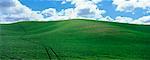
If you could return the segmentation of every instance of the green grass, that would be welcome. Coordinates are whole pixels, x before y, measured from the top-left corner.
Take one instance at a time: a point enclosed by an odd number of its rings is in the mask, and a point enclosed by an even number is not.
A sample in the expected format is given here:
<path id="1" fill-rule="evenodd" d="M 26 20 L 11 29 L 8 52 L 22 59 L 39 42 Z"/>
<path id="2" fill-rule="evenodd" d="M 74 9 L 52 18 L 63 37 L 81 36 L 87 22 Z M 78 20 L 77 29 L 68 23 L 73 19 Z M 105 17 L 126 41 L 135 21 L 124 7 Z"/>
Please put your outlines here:
<path id="1" fill-rule="evenodd" d="M 37 22 L 22 22 L 11 24 L 1 24 L 0 27 L 0 60 L 17 59 L 31 60 L 32 59 L 45 60 L 49 60 L 48 54 L 47 53 L 45 49 L 46 47 L 49 51 L 49 52 L 51 59 L 72 60 L 150 60 L 150 27 L 149 25 L 145 26 L 143 25 L 125 24 L 108 22 L 96 21 L 79 19 L 77 19 L 65 21 Z M 58 57 L 54 54 L 54 52 L 58 55 Z M 53 52 L 50 48 L 51 48 L 55 51 Z"/>

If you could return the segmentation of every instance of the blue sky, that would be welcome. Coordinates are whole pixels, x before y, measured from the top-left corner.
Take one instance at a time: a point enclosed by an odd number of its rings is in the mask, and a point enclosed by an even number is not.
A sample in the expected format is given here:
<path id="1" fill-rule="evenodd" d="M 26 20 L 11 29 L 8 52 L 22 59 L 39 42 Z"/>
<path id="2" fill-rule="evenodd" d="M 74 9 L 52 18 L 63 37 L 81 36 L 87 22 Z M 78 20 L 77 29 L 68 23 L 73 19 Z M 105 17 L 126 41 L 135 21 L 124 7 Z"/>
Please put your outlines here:
<path id="1" fill-rule="evenodd" d="M 62 0 L 58 1 L 54 0 L 20 0 L 20 2 L 24 5 L 28 6 L 30 8 L 35 11 L 41 11 L 45 9 L 51 8 L 55 8 L 58 12 L 59 11 L 70 8 L 75 8 L 74 4 L 71 4 L 71 2 L 68 2 L 64 4 L 60 4 L 64 1 Z M 150 13 L 145 13 L 145 10 L 141 9 L 142 8 L 137 8 L 132 12 L 122 12 L 114 10 L 116 9 L 116 6 L 112 4 L 112 0 L 104 0 L 96 5 L 99 7 L 96 7 L 104 10 L 106 11 L 106 13 L 102 15 L 107 16 L 109 16 L 114 19 L 115 18 L 118 16 L 130 17 L 134 19 L 137 19 L 143 16 L 146 16 L 150 14 Z"/>
<path id="2" fill-rule="evenodd" d="M 99 5 L 98 3 L 99 8 L 101 8 L 107 11 L 105 15 L 104 13 L 104 16 L 109 16 L 113 18 L 117 18 L 115 17 L 120 16 L 130 17 L 134 19 L 136 19 L 142 17 L 143 15 L 147 15 L 148 14 L 144 14 L 144 10 L 140 9 L 140 8 L 135 10 L 135 12 L 134 10 L 131 14 L 131 12 L 122 12 L 114 10 L 116 9 L 116 6 L 112 4 L 112 1 L 105 1 L 101 2 Z M 132 14 L 133 12 L 135 13 L 133 14 Z"/>
<path id="3" fill-rule="evenodd" d="M 25 5 L 30 8 L 34 10 L 35 11 L 40 11 L 50 8 L 54 8 L 58 11 L 61 11 L 62 9 L 73 8 L 74 8 L 74 4 L 73 6 L 70 2 L 68 2 L 65 4 L 60 4 L 63 2 L 60 0 L 61 1 L 47 0 L 20 0 L 20 2 L 24 5 Z"/>
<path id="4" fill-rule="evenodd" d="M 114 22 L 126 23 L 143 24 L 150 24 L 150 0 L 0 0 L 0 22 L 4 23 L 21 21 L 30 20 L 45 21 L 62 20 L 67 19 L 82 18 L 86 18 L 90 19 L 107 21 Z"/>

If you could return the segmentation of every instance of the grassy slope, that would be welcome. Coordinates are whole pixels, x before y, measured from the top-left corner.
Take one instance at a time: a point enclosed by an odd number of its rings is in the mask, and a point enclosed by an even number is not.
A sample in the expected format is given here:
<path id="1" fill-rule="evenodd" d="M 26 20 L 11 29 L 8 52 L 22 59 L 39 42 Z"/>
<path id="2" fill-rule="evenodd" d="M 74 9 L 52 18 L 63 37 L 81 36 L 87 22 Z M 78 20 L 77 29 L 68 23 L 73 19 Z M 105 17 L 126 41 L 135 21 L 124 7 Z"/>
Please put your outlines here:
<path id="1" fill-rule="evenodd" d="M 102 22 L 83 20 L 72 20 L 70 21 L 62 21 L 42 23 L 43 22 L 22 22 L 13 24 L 5 25 L 0 25 L 0 59 L 27 59 L 25 60 L 32 59 L 48 59 L 48 57 L 44 48 L 48 48 L 49 50 L 50 55 L 52 59 L 57 59 L 56 55 L 49 49 L 51 48 L 54 50 L 61 60 L 66 60 L 64 59 L 71 60 L 109 60 L 113 59 L 130 60 L 149 60 L 150 58 L 150 26 L 135 25 L 125 24 L 114 23 Z"/>

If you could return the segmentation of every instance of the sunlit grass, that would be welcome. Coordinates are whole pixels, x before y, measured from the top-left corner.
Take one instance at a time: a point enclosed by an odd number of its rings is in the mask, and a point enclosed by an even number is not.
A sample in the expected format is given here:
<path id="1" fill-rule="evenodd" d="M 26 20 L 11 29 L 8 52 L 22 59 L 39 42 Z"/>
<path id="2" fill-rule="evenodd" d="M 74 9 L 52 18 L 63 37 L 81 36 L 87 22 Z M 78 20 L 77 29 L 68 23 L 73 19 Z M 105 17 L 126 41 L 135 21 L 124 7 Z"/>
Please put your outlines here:
<path id="1" fill-rule="evenodd" d="M 80 19 L 76 20 L 74 18 L 74 20 L 51 22 L 21 22 L 13 24 L 5 25 L 0 25 L 0 59 L 23 59 L 27 60 L 32 59 L 49 59 L 47 53 L 44 48 L 48 48 L 51 59 L 74 60 L 100 60 L 98 59 L 107 60 L 120 60 L 149 60 L 150 58 L 150 52 L 149 54 L 150 48 L 150 26 L 126 24 L 117 23 L 103 22 L 93 21 Z M 53 53 L 50 49 L 51 47 L 54 51 Z M 58 55 L 58 58 L 54 53 L 54 52 Z"/>

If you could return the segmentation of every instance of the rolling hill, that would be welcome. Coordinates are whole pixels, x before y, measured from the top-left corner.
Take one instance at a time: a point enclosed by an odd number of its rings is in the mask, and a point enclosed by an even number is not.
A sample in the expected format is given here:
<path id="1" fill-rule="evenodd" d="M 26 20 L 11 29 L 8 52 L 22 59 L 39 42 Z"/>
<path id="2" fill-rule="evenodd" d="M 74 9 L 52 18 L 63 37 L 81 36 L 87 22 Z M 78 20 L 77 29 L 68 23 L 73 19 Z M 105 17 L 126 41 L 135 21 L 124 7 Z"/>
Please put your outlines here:
<path id="1" fill-rule="evenodd" d="M 36 22 L 32 21 L 28 22 L 20 22 L 12 24 L 0 24 L 0 59 L 3 60 L 7 60 L 11 59 L 22 60 L 22 59 L 27 60 L 35 59 L 42 60 L 150 60 L 150 26 L 148 25 L 141 25 L 127 24 L 110 22 L 94 21 L 90 20 L 78 19 L 74 19 L 72 20 L 60 21 L 40 22 Z"/>

